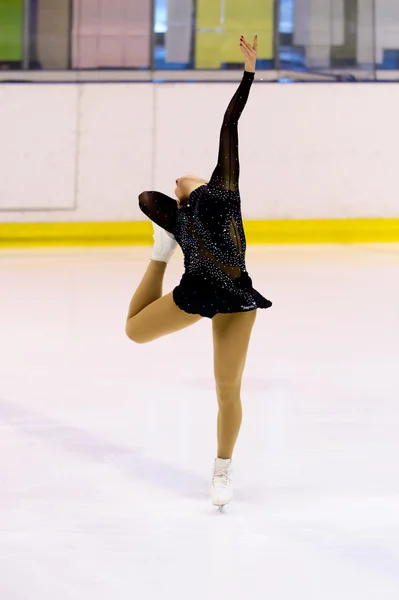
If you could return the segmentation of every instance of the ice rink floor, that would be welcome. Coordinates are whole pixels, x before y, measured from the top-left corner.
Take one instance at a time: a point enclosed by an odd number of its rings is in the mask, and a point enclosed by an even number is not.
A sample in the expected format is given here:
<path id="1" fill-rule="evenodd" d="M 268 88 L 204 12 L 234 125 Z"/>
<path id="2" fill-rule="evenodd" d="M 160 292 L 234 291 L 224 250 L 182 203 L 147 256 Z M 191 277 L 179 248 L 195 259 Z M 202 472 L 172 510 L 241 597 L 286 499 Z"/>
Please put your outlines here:
<path id="1" fill-rule="evenodd" d="M 215 450 L 216 401 L 213 389 L 210 321 L 205 320 L 188 330 L 146 346 L 134 346 L 124 335 L 126 308 L 148 260 L 149 248 L 1 250 L 0 259 L 0 600 L 399 600 L 399 245 L 255 247 L 248 250 L 248 267 L 256 288 L 275 303 L 272 309 L 258 314 L 243 387 L 244 423 L 235 458 L 236 500 L 219 516 L 209 501 L 209 485 Z M 179 281 L 182 257 L 175 257 L 167 274 L 165 292 Z"/>

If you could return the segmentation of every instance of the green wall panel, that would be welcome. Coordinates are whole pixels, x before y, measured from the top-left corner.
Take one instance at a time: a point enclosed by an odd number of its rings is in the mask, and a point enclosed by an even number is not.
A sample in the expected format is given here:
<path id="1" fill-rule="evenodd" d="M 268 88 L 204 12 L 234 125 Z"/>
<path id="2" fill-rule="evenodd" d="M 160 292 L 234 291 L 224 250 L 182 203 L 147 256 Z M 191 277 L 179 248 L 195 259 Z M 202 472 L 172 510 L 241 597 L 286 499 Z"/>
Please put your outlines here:
<path id="1" fill-rule="evenodd" d="M 23 30 L 24 4 L 23 0 L 0 0 L 0 61 L 21 61 L 23 54 Z"/>

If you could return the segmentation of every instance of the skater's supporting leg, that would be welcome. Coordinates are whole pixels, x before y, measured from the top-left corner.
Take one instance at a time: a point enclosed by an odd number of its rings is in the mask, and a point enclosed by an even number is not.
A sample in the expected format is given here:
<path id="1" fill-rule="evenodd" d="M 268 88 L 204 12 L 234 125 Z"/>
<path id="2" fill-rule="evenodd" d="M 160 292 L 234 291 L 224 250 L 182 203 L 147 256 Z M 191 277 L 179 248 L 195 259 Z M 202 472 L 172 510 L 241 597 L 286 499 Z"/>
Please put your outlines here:
<path id="1" fill-rule="evenodd" d="M 214 360 L 215 377 L 219 409 L 218 418 L 218 457 L 224 459 L 231 459 L 240 429 L 242 420 L 242 408 L 240 395 L 242 378 L 246 360 L 252 329 L 256 319 L 256 310 L 251 312 L 228 315 L 217 315 L 213 320 Z"/>

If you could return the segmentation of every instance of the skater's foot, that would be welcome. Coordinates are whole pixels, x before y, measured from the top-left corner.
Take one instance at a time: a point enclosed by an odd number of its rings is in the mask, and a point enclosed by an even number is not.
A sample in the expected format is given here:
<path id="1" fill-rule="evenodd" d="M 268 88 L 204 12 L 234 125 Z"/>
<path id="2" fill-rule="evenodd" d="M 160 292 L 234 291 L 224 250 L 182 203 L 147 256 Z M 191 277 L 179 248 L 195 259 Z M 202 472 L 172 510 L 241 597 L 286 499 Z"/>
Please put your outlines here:
<path id="1" fill-rule="evenodd" d="M 168 263 L 171 258 L 172 257 L 177 246 L 177 243 L 174 236 L 155 224 L 153 224 L 154 232 L 153 239 L 154 237 L 154 245 L 151 258 L 155 261 L 161 262 Z"/>
<path id="2" fill-rule="evenodd" d="M 232 461 L 228 459 L 223 459 L 217 458 L 215 462 L 212 483 L 211 496 L 212 502 L 215 506 L 222 507 L 230 503 L 233 497 L 232 474 Z"/>

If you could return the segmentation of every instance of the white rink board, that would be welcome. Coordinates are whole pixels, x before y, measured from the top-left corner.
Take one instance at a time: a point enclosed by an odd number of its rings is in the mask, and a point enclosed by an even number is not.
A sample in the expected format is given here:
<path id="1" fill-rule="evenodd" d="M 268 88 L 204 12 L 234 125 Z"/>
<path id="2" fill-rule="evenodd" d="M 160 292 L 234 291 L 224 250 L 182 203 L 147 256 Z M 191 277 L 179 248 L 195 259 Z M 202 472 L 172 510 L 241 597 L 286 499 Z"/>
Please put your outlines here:
<path id="1" fill-rule="evenodd" d="M 0 186 L 0 213 L 2 222 L 56 221 L 127 221 L 144 219 L 137 206 L 137 196 L 144 189 L 158 189 L 172 196 L 176 178 L 184 174 L 196 174 L 205 178 L 210 176 L 217 158 L 219 132 L 224 111 L 236 88 L 233 83 L 110 84 L 19 86 L 0 86 L 2 143 L 0 149 L 3 175 Z M 399 218 L 399 204 L 397 188 L 397 159 L 399 84 L 299 84 L 287 85 L 258 83 L 254 87 L 240 124 L 241 184 L 244 219 Z"/>
<path id="2" fill-rule="evenodd" d="M 0 188 L 0 220 L 7 220 L 1 211 L 8 210 L 37 210 L 41 208 L 49 210 L 64 210 L 63 214 L 68 221 L 69 210 L 73 210 L 76 199 L 75 181 L 78 134 L 77 129 L 79 88 L 75 86 L 59 85 L 18 85 L 0 85 L 0 161 L 1 167 Z M 10 220 L 19 220 L 16 213 Z"/>

